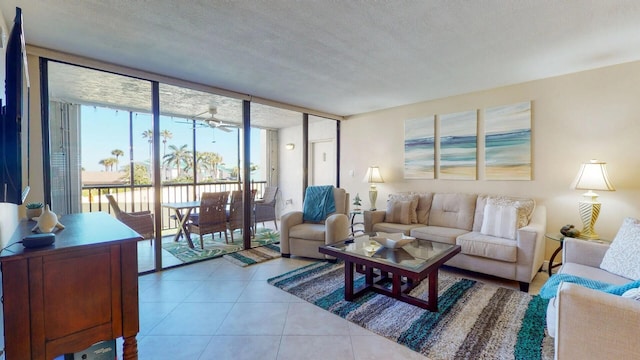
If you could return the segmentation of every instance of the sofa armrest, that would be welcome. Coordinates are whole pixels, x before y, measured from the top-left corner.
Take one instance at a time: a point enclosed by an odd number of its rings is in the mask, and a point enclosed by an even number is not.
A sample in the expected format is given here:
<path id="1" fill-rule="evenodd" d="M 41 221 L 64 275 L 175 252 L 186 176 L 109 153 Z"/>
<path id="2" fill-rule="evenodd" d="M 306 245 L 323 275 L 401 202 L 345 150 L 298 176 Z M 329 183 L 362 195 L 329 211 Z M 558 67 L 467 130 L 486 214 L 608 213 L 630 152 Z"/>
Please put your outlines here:
<path id="1" fill-rule="evenodd" d="M 591 241 L 565 237 L 563 241 L 563 261 L 575 263 L 589 266 L 599 268 L 599 267 L 606 252 L 609 247 L 609 243 L 600 243 Z"/>
<path id="2" fill-rule="evenodd" d="M 373 211 L 369 210 L 365 210 L 363 213 L 364 223 L 364 232 L 373 232 L 373 226 L 377 223 L 384 222 L 386 211 L 382 210 L 377 210 Z"/>
<path id="3" fill-rule="evenodd" d="M 537 206 L 528 225 L 517 230 L 516 237 L 518 251 L 517 256 L 516 280 L 521 282 L 528 283 L 534 278 L 544 261 L 544 252 L 545 248 L 544 237 L 546 226 L 546 207 L 541 205 Z"/>
<path id="4" fill-rule="evenodd" d="M 325 224 L 325 244 L 330 244 L 347 239 L 349 237 L 350 229 L 349 219 L 347 215 L 343 214 L 333 214 L 326 219 Z"/>
<path id="5" fill-rule="evenodd" d="M 281 254 L 290 254 L 289 231 L 292 226 L 298 225 L 303 223 L 303 211 L 291 211 L 281 216 L 280 242 L 281 250 Z"/>
<path id="6" fill-rule="evenodd" d="M 640 333 L 640 302 L 600 291 L 587 288 L 571 283 L 563 283 L 558 287 L 557 304 L 555 350 L 557 359 L 640 359 L 640 344 L 637 340 L 636 334 Z"/>

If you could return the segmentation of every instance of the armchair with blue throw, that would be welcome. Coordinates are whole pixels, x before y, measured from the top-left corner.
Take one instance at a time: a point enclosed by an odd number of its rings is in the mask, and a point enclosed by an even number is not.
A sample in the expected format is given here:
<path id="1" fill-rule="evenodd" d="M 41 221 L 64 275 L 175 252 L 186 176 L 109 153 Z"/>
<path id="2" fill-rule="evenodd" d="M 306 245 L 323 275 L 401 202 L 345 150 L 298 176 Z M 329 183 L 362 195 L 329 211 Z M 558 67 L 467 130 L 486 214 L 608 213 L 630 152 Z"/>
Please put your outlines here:
<path id="1" fill-rule="evenodd" d="M 321 259 L 334 259 L 327 256 L 318 252 L 318 247 L 346 239 L 349 235 L 349 225 L 348 216 L 349 196 L 344 189 L 336 188 L 332 186 L 311 186 L 306 189 L 303 207 L 303 211 L 292 211 L 281 216 L 281 252 L 283 257 L 298 256 Z"/>

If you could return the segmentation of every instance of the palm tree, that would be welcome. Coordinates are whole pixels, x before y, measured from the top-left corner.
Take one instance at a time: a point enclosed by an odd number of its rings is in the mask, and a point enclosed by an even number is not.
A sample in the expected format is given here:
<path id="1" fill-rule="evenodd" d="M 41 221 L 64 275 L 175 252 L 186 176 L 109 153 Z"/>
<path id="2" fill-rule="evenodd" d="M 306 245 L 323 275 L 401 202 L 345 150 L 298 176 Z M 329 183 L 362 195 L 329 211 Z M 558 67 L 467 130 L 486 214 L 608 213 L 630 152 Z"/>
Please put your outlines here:
<path id="1" fill-rule="evenodd" d="M 160 132 L 160 136 L 164 139 L 162 140 L 163 144 L 163 158 L 166 154 L 166 148 L 167 140 L 172 138 L 173 135 L 171 131 L 165 129 Z"/>
<path id="2" fill-rule="evenodd" d="M 218 178 L 218 166 L 222 163 L 223 159 L 218 153 L 212 152 L 203 152 L 201 153 L 197 153 L 197 158 L 198 166 L 203 170 L 210 170 L 212 175 L 211 178 L 216 179 Z"/>
<path id="3" fill-rule="evenodd" d="M 115 149 L 111 151 L 111 155 L 115 156 L 116 162 L 116 170 L 118 170 L 119 158 L 119 157 L 124 155 L 124 153 L 122 150 L 118 149 Z"/>
<path id="4" fill-rule="evenodd" d="M 170 166 L 174 164 L 177 170 L 177 177 L 180 178 L 181 174 L 181 170 L 184 166 L 184 170 L 187 170 L 190 166 L 192 155 L 191 151 L 187 150 L 187 145 L 185 144 L 179 148 L 174 145 L 169 145 L 170 152 L 164 156 L 164 163 Z"/>
<path id="5" fill-rule="evenodd" d="M 98 162 L 98 163 L 103 166 L 105 167 L 105 172 L 108 171 L 109 165 L 107 163 L 108 160 L 107 159 L 103 159 Z"/>
<path id="6" fill-rule="evenodd" d="M 141 134 L 143 139 L 144 138 L 148 139 L 149 147 L 149 164 L 153 164 L 152 154 L 153 134 L 153 130 L 149 129 L 150 130 L 146 130 Z M 149 168 L 149 176 L 152 177 L 151 170 L 151 165 Z"/>

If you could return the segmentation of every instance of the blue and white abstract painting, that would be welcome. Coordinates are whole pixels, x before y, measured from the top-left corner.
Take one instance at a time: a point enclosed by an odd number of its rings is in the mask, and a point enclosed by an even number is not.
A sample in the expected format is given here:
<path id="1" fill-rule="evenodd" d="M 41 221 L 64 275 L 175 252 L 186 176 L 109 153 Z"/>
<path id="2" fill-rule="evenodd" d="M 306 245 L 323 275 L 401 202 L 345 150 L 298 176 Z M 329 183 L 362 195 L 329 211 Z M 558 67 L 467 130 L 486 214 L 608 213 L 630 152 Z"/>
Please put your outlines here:
<path id="1" fill-rule="evenodd" d="M 439 174 L 439 179 L 468 180 L 475 180 L 477 177 L 477 110 L 441 115 L 440 118 L 440 151 Z"/>
<path id="2" fill-rule="evenodd" d="M 485 112 L 485 176 L 487 180 L 531 180 L 531 101 L 509 105 L 487 108 Z"/>
<path id="3" fill-rule="evenodd" d="M 404 161 L 404 179 L 434 179 L 435 175 L 435 115 L 418 118 L 405 120 Z"/>

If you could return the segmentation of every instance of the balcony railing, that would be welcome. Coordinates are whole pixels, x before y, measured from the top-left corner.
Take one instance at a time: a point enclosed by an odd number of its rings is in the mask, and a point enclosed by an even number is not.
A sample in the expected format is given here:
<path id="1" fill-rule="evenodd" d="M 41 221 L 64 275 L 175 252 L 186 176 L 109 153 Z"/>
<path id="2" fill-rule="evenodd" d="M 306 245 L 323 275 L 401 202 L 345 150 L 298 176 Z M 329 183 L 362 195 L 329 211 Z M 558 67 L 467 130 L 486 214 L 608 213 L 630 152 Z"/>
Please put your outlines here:
<path id="1" fill-rule="evenodd" d="M 154 200 L 154 188 L 150 185 L 94 185 L 82 187 L 82 212 L 96 212 L 101 211 L 113 213 L 105 194 L 113 194 L 120 208 L 126 212 L 132 212 L 148 210 L 153 212 L 155 207 Z M 241 189 L 241 184 L 237 182 L 222 181 L 196 184 L 163 184 L 161 188 L 161 198 L 163 203 L 185 202 L 200 198 L 200 194 L 204 192 L 213 192 L 232 191 Z M 170 209 L 162 208 L 162 230 L 176 229 L 178 225 L 176 220 L 170 217 L 175 213 Z M 257 198 L 261 198 L 266 185 L 266 181 L 251 181 L 251 189 L 257 190 Z"/>

